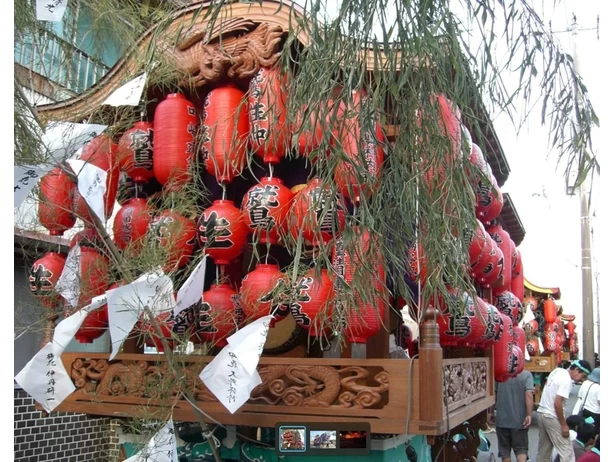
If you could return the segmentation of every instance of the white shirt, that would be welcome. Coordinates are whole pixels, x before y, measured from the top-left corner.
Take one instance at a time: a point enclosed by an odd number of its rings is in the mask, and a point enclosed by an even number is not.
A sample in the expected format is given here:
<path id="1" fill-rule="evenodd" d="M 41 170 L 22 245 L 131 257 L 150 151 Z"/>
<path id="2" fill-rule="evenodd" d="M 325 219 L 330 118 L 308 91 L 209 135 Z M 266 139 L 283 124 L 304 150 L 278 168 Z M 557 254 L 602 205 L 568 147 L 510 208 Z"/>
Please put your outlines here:
<path id="1" fill-rule="evenodd" d="M 600 384 L 587 380 L 581 385 L 578 395 L 578 399 L 573 410 L 573 414 L 578 414 L 583 403 L 584 403 L 584 409 L 597 414 L 600 414 Z"/>
<path id="2" fill-rule="evenodd" d="M 551 372 L 543 389 L 540 404 L 537 412 L 545 415 L 549 415 L 555 418 L 557 417 L 555 409 L 554 402 L 557 396 L 561 396 L 566 401 L 569 397 L 572 386 L 572 379 L 567 369 L 557 368 Z"/>

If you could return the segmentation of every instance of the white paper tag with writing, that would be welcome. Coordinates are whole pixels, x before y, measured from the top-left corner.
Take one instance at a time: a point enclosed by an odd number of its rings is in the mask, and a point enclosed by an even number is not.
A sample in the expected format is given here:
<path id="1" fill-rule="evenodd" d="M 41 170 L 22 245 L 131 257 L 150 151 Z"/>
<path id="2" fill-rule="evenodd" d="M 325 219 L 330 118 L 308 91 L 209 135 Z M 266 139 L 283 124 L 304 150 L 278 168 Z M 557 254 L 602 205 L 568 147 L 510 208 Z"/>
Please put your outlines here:
<path id="1" fill-rule="evenodd" d="M 203 285 L 205 277 L 207 254 L 199 263 L 179 290 L 177 297 L 177 304 L 174 310 L 174 316 L 198 302 L 200 301 L 203 293 Z"/>
<path id="2" fill-rule="evenodd" d="M 55 290 L 74 308 L 77 307 L 80 294 L 80 264 L 81 250 L 80 246 L 74 246 L 69 252 L 62 272 L 56 284 Z"/>
<path id="3" fill-rule="evenodd" d="M 99 167 L 84 161 L 72 159 L 67 161 L 78 177 L 78 187 L 79 193 L 104 225 L 106 220 L 105 213 L 105 199 L 107 172 Z"/>
<path id="4" fill-rule="evenodd" d="M 52 343 L 48 342 L 19 373 L 14 379 L 22 388 L 49 412 L 50 412 L 59 405 L 76 389 L 66 371 L 59 355 L 55 355 Z"/>
<path id="5" fill-rule="evenodd" d="M 41 166 L 14 166 L 14 209 L 20 206 L 26 198 L 35 185 L 38 183 L 39 179 L 52 169 L 51 165 Z"/>
<path id="6" fill-rule="evenodd" d="M 201 372 L 200 377 L 203 382 L 208 388 L 229 411 L 233 415 L 240 407 L 250 399 L 251 391 L 262 382 L 258 373 L 250 374 L 241 363 L 233 351 L 231 346 L 227 345 L 214 358 Z"/>
<path id="7" fill-rule="evenodd" d="M 253 374 L 256 370 L 269 330 L 271 322 L 275 317 L 271 315 L 267 315 L 254 321 L 231 336 L 227 338 L 227 342 L 232 348 L 238 359 L 246 369 L 249 374 Z"/>
<path id="8" fill-rule="evenodd" d="M 43 21 L 60 22 L 62 19 L 66 9 L 66 4 L 68 0 L 37 0 L 36 5 L 36 16 L 37 20 Z"/>
<path id="9" fill-rule="evenodd" d="M 528 308 L 524 307 L 526 311 L 525 312 L 522 321 L 522 326 L 529 323 L 536 318 L 532 310 Z"/>
<path id="10" fill-rule="evenodd" d="M 42 140 L 51 157 L 52 163 L 58 163 L 75 157 L 83 146 L 91 141 L 106 129 L 108 125 L 92 124 L 78 124 L 66 122 L 51 122 L 44 133 Z"/>
<path id="11" fill-rule="evenodd" d="M 56 356 L 60 356 L 73 338 L 90 312 L 100 308 L 106 303 L 106 295 L 102 295 L 93 298 L 91 304 L 84 307 L 59 323 L 54 330 L 53 341 L 53 351 Z"/>
<path id="12" fill-rule="evenodd" d="M 166 424 L 148 443 L 143 449 L 133 456 L 125 460 L 125 462 L 178 462 L 177 448 L 173 422 L 171 418 Z"/>
<path id="13" fill-rule="evenodd" d="M 103 102 L 103 105 L 110 105 L 115 107 L 122 106 L 135 106 L 139 105 L 142 93 L 146 83 L 147 77 L 147 73 L 144 73 L 128 82 L 117 89 Z"/>

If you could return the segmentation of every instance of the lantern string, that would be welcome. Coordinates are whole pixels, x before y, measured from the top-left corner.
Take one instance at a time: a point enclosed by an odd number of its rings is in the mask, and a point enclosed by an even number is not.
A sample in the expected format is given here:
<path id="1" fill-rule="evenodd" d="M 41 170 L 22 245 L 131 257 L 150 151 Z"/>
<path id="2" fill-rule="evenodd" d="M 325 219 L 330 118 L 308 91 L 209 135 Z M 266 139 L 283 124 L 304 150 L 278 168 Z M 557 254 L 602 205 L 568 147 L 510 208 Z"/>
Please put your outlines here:
<path id="1" fill-rule="evenodd" d="M 224 182 L 221 183 L 222 191 L 222 200 L 226 200 L 226 183 Z"/>
<path id="2" fill-rule="evenodd" d="M 268 264 L 268 261 L 270 252 L 271 244 L 269 238 L 269 233 L 267 236 L 266 245 L 266 249 L 265 264 Z"/>
<path id="3" fill-rule="evenodd" d="M 220 284 L 220 276 L 219 271 L 220 265 L 216 265 L 216 273 L 215 278 L 216 284 Z"/>
<path id="4" fill-rule="evenodd" d="M 273 176 L 273 165 L 270 161 L 269 166 L 269 178 L 271 179 Z"/>

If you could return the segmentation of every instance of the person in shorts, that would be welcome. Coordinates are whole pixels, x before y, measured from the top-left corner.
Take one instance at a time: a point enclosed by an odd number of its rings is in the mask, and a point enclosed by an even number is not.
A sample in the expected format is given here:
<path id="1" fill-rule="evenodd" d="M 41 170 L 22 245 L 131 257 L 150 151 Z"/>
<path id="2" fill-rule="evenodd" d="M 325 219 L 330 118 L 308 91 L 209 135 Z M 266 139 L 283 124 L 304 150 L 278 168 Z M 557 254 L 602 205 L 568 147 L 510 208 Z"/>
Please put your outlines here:
<path id="1" fill-rule="evenodd" d="M 526 462 L 528 455 L 528 430 L 532 419 L 534 386 L 532 374 L 528 371 L 523 372 L 505 382 L 497 383 L 496 394 L 496 432 L 498 443 L 498 455 L 505 462 L 511 462 L 511 450 L 515 454 L 517 462 Z"/>

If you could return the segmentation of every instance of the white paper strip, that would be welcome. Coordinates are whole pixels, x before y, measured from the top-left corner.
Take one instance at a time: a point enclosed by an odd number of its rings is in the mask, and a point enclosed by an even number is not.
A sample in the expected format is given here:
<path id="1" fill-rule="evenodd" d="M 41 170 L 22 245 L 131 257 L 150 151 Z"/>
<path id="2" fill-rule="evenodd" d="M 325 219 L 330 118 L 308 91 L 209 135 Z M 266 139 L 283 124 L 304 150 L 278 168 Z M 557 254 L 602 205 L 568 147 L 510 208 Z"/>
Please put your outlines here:
<path id="1" fill-rule="evenodd" d="M 146 83 L 147 77 L 147 72 L 130 81 L 114 91 L 103 103 L 103 105 L 109 105 L 117 107 L 125 105 L 128 106 L 135 106 L 139 105 L 142 93 Z"/>
<path id="2" fill-rule="evenodd" d="M 106 125 L 94 124 L 79 124 L 63 122 L 52 122 L 47 128 L 42 140 L 44 145 L 48 150 L 54 163 L 60 162 L 74 157 L 82 147 L 104 131 L 107 127 Z"/>
<path id="3" fill-rule="evenodd" d="M 544 348 L 543 343 L 540 337 L 538 339 L 539 350 L 539 354 L 543 354 L 544 350 L 545 352 Z"/>
<path id="4" fill-rule="evenodd" d="M 59 323 L 54 330 L 53 342 L 53 351 L 56 356 L 60 356 L 73 338 L 81 326 L 83 322 L 89 313 L 103 306 L 106 302 L 106 295 L 102 295 L 92 299 L 92 303 L 84 307 Z"/>
<path id="5" fill-rule="evenodd" d="M 143 449 L 133 456 L 125 460 L 125 462 L 178 462 L 176 440 L 174 430 L 173 421 L 169 420 L 165 426 L 153 437 Z"/>
<path id="6" fill-rule="evenodd" d="M 249 374 L 253 374 L 256 370 L 269 330 L 271 322 L 274 318 L 271 314 L 261 318 L 244 327 L 227 339 L 228 344 L 232 347 L 233 352 L 236 354 L 238 359 L 245 368 Z"/>
<path id="7" fill-rule="evenodd" d="M 522 319 L 522 326 L 529 323 L 530 322 L 535 319 L 535 316 L 532 310 L 529 308 L 524 307 L 525 311 L 526 310 Z"/>
<path id="8" fill-rule="evenodd" d="M 530 355 L 528 351 L 528 347 L 526 345 L 524 349 L 525 357 L 525 361 L 530 361 L 531 359 Z"/>
<path id="9" fill-rule="evenodd" d="M 54 354 L 52 342 L 48 342 L 19 373 L 14 379 L 25 391 L 44 407 L 47 412 L 51 412 L 56 407 L 64 401 L 75 389 L 74 385 L 67 373 L 59 356 Z"/>
<path id="10" fill-rule="evenodd" d="M 177 304 L 174 310 L 174 316 L 198 302 L 201 298 L 203 291 L 203 285 L 205 277 L 206 264 L 207 260 L 207 254 L 197 266 L 179 290 L 177 297 Z"/>
<path id="11" fill-rule="evenodd" d="M 69 252 L 62 272 L 56 284 L 55 290 L 74 308 L 77 307 L 80 294 L 80 264 L 81 250 L 80 246 L 74 246 Z"/>
<path id="12" fill-rule="evenodd" d="M 38 182 L 40 178 L 53 168 L 52 164 L 43 166 L 14 166 L 14 209 L 20 206 L 33 188 Z"/>
<path id="13" fill-rule="evenodd" d="M 105 211 L 105 197 L 107 176 L 107 172 L 99 167 L 85 161 L 72 159 L 67 161 L 78 177 L 78 187 L 79 193 L 104 225 L 106 220 Z"/>
<path id="14" fill-rule="evenodd" d="M 67 0 L 37 0 L 36 5 L 36 16 L 37 20 L 43 21 L 60 22 L 62 19 L 66 9 Z"/>
<path id="15" fill-rule="evenodd" d="M 174 306 L 173 297 L 173 284 L 169 277 L 159 272 L 152 272 L 144 275 L 131 284 L 107 291 L 107 296 L 109 327 L 112 346 L 111 360 L 115 357 L 124 341 L 129 334 L 145 309 L 150 310 L 154 316 L 166 310 L 172 310 Z"/>

